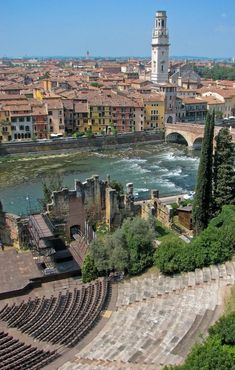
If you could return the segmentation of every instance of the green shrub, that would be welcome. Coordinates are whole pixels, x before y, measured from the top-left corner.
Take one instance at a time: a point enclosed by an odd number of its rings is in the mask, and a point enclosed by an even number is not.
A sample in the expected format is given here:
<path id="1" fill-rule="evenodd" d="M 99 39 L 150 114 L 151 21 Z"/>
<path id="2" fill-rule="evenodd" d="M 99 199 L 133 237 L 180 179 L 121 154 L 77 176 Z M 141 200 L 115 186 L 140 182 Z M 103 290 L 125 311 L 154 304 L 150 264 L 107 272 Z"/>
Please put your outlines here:
<path id="1" fill-rule="evenodd" d="M 166 274 L 171 274 L 186 271 L 191 271 L 197 268 L 201 268 L 209 265 L 222 263 L 231 258 L 235 250 L 235 206 L 231 205 L 232 206 L 224 206 L 221 214 L 212 220 L 207 228 L 188 245 L 175 236 L 167 236 L 155 253 L 155 265 L 160 268 L 160 271 Z"/>
<path id="2" fill-rule="evenodd" d="M 121 228 L 117 229 L 113 234 L 104 235 L 103 238 L 99 237 L 91 243 L 91 254 L 94 259 L 96 267 L 100 274 L 106 274 L 112 270 L 128 272 L 129 274 L 133 275 L 141 273 L 147 267 L 152 266 L 153 262 L 153 250 L 154 231 L 150 222 L 137 217 L 136 218 L 125 220 Z"/>
<path id="3" fill-rule="evenodd" d="M 185 261 L 186 263 L 187 255 L 187 250 L 186 252 L 187 247 L 185 243 L 176 236 L 169 235 L 166 239 L 162 241 L 160 245 L 157 249 L 154 256 L 156 266 L 160 269 L 160 271 L 166 274 L 173 274 L 182 271 L 182 262 Z"/>
<path id="4" fill-rule="evenodd" d="M 235 312 L 233 312 L 228 315 L 221 318 L 220 319 L 216 324 L 209 329 L 209 334 L 212 335 L 217 335 L 220 339 L 222 344 L 235 345 Z"/>
<path id="5" fill-rule="evenodd" d="M 89 255 L 87 255 L 84 260 L 84 262 L 82 268 L 82 279 L 83 283 L 87 283 L 91 281 L 96 279 L 98 277 L 98 273 L 93 257 Z"/>

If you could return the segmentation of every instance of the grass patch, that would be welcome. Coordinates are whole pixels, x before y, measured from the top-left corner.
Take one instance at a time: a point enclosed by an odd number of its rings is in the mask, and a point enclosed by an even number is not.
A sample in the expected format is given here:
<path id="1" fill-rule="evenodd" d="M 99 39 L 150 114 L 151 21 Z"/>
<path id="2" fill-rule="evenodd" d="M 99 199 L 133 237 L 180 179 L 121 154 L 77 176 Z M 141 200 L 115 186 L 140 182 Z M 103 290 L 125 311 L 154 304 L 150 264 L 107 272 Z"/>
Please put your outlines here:
<path id="1" fill-rule="evenodd" d="M 230 295 L 225 299 L 225 314 L 229 314 L 233 312 L 235 312 L 235 286 L 231 287 L 230 291 Z"/>
<path id="2" fill-rule="evenodd" d="M 161 242 L 167 239 L 168 239 L 169 236 L 176 235 L 173 231 L 165 226 L 159 221 L 157 219 L 156 224 L 155 230 L 156 232 L 156 236 L 157 240 L 161 241 Z"/>

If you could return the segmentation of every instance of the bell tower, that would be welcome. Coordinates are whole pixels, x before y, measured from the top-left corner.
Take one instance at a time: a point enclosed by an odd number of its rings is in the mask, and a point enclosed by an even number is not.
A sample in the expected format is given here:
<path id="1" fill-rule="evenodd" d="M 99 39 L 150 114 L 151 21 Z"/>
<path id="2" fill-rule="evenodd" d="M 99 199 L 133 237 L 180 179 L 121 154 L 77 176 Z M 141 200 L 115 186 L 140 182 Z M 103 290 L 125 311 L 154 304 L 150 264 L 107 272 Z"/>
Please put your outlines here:
<path id="1" fill-rule="evenodd" d="M 169 54 L 169 36 L 167 26 L 167 18 L 166 11 L 157 11 L 156 13 L 155 24 L 153 32 L 152 41 L 152 82 L 159 83 L 168 83 L 168 76 Z"/>

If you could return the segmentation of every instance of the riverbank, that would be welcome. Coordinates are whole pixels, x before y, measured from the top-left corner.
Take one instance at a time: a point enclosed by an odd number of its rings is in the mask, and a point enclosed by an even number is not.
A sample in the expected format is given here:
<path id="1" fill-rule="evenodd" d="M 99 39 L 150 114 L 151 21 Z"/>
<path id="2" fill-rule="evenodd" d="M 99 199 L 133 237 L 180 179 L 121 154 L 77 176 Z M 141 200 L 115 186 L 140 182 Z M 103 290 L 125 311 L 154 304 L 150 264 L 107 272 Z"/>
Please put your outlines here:
<path id="1" fill-rule="evenodd" d="M 161 131 L 153 133 L 145 132 L 138 132 L 122 134 L 118 134 L 117 136 L 96 136 L 92 138 L 83 137 L 75 139 L 71 138 L 58 139 L 54 140 L 42 141 L 19 142 L 5 143 L 0 145 L 0 156 L 22 154 L 39 153 L 65 150 L 88 151 L 111 149 L 117 149 L 121 147 L 125 147 L 132 144 L 145 143 L 154 143 L 159 144 L 164 142 L 164 133 Z"/>

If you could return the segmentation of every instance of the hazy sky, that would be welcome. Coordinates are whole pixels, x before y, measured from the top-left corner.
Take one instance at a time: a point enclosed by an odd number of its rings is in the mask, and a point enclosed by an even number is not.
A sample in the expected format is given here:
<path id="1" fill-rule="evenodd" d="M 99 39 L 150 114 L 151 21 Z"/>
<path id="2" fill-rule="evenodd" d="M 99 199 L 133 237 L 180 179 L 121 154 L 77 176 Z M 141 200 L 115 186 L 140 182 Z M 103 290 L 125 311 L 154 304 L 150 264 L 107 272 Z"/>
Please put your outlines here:
<path id="1" fill-rule="evenodd" d="M 56 56 L 83 56 L 89 49 L 91 56 L 150 56 L 151 44 L 151 35 L 156 10 L 167 10 L 168 14 L 171 47 L 170 54 L 179 56 L 184 55 L 217 57 L 235 56 L 235 0 L 135 0 L 0 0 L 0 56 Z"/>

